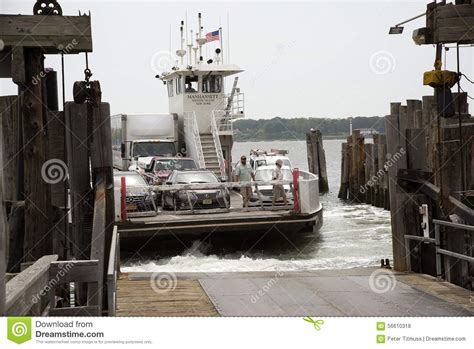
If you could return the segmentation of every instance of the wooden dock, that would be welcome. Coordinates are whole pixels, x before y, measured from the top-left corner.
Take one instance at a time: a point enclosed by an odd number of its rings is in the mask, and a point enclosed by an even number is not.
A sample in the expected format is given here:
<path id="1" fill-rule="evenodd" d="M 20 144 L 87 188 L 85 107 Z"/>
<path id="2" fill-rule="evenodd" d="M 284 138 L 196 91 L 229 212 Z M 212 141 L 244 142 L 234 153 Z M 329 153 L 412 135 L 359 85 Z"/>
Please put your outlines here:
<path id="1" fill-rule="evenodd" d="M 146 278 L 133 279 L 133 275 L 124 274 L 118 279 L 117 296 L 118 307 L 116 315 L 119 316 L 217 316 L 218 313 L 210 300 L 202 288 L 198 280 L 184 279 L 176 280 L 176 284 L 171 286 L 172 290 L 168 292 L 165 287 L 162 292 L 156 291 L 150 286 L 154 279 Z"/>
<path id="2" fill-rule="evenodd" d="M 243 272 L 221 273 L 164 273 L 177 279 L 171 284 L 164 284 L 163 288 L 157 291 L 153 285 L 160 273 L 137 273 L 123 274 L 119 281 L 118 290 L 118 316 L 305 316 L 309 315 L 330 316 L 474 316 L 474 305 L 471 301 L 472 294 L 467 290 L 424 274 L 398 273 L 386 269 L 370 268 L 359 268 L 346 270 L 325 270 L 301 272 Z M 389 283 L 382 283 L 384 279 Z"/>

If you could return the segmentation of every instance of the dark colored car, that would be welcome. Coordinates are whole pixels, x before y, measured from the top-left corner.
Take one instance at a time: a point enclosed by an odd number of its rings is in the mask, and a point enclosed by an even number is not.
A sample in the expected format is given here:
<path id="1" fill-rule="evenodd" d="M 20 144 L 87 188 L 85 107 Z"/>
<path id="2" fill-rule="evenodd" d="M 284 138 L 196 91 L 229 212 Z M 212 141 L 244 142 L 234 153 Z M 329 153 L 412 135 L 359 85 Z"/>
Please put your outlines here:
<path id="1" fill-rule="evenodd" d="M 170 174 L 175 170 L 191 170 L 198 169 L 194 160 L 190 158 L 174 157 L 155 157 L 144 167 L 140 166 L 139 171 L 144 177 L 150 185 L 160 185 L 165 183 Z"/>
<path id="2" fill-rule="evenodd" d="M 183 190 L 163 191 L 162 198 L 162 208 L 175 210 L 186 209 L 201 209 L 222 208 L 226 208 L 230 206 L 230 195 L 229 191 L 226 187 L 225 189 L 196 189 L 188 190 L 189 195 Z M 218 177 L 210 171 L 206 170 L 196 170 L 180 171 L 174 170 L 164 185 L 192 184 L 205 183 L 220 183 Z"/>
<path id="3" fill-rule="evenodd" d="M 114 186 L 120 188 L 121 186 L 121 178 L 125 176 L 126 188 L 126 200 L 127 212 L 131 213 L 148 212 L 156 212 L 156 207 L 155 203 L 156 199 L 156 193 L 150 190 L 149 186 L 141 175 L 136 172 L 126 171 L 114 172 Z"/>

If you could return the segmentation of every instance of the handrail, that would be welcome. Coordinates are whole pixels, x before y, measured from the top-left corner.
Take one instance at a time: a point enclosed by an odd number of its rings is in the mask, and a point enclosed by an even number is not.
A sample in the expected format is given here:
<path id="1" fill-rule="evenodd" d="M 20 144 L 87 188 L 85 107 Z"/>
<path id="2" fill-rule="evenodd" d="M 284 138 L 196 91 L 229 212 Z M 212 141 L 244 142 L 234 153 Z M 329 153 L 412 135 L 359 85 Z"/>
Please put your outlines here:
<path id="1" fill-rule="evenodd" d="M 167 191 L 190 190 L 198 190 L 217 189 L 233 188 L 252 187 L 256 185 L 260 186 L 283 185 L 288 185 L 293 182 L 289 180 L 282 180 L 280 181 L 261 181 L 239 182 L 230 182 L 208 183 L 202 183 L 182 184 L 168 185 L 152 186 L 151 189 L 158 191 Z"/>
<path id="2" fill-rule="evenodd" d="M 43 295 L 47 299 L 46 295 L 50 289 L 45 287 L 48 285 L 49 277 L 50 264 L 58 259 L 58 255 L 48 255 L 41 258 L 29 267 L 9 281 L 6 286 L 6 314 L 11 316 L 16 315 L 24 315 L 28 314 L 31 308 L 38 302 L 37 298 Z"/>
<path id="3" fill-rule="evenodd" d="M 186 145 L 187 151 L 190 157 L 197 161 L 200 168 L 206 168 L 205 160 L 200 137 L 196 116 L 194 111 L 188 111 L 184 113 L 184 117 L 185 135 Z"/>
<path id="4" fill-rule="evenodd" d="M 109 316 L 116 316 L 117 292 L 117 283 L 118 275 L 120 272 L 120 240 L 118 231 L 116 226 L 114 226 L 110 251 L 108 264 L 107 279 L 108 308 L 108 312 Z"/>
<path id="5" fill-rule="evenodd" d="M 214 110 L 213 113 L 213 117 L 215 120 L 216 125 L 218 130 L 221 135 L 224 131 L 227 134 L 233 134 L 233 125 L 231 116 L 229 116 L 225 110 Z"/>
<path id="6" fill-rule="evenodd" d="M 458 229 L 473 231 L 474 231 L 474 226 L 456 223 L 445 221 L 434 219 L 432 220 L 433 224 L 438 225 L 455 228 Z"/>
<path id="7" fill-rule="evenodd" d="M 227 177 L 225 169 L 225 163 L 220 140 L 219 134 L 219 130 L 217 126 L 216 119 L 216 115 L 214 110 L 211 119 L 211 131 L 216 151 L 216 154 L 218 161 L 220 172 L 222 178 L 227 179 Z"/>
<path id="8" fill-rule="evenodd" d="M 405 235 L 405 240 L 417 240 L 421 241 L 425 243 L 431 243 L 435 245 L 436 263 L 436 273 L 439 280 L 442 276 L 442 265 L 441 256 L 444 255 L 471 263 L 474 263 L 474 258 L 468 255 L 455 252 L 441 247 L 441 236 L 440 227 L 442 226 L 462 230 L 474 231 L 474 226 L 433 219 L 432 221 L 434 225 L 435 234 L 435 238 L 430 238 L 419 236 Z M 410 267 L 410 259 L 411 253 L 408 242 L 406 243 L 407 255 L 407 263 Z"/>

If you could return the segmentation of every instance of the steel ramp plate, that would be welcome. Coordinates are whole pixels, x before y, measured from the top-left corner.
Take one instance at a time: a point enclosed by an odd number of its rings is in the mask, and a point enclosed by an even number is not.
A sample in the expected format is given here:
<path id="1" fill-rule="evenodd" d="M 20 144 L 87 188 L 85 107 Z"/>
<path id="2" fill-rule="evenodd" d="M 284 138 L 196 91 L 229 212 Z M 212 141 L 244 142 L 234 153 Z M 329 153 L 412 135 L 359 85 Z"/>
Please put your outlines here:
<path id="1" fill-rule="evenodd" d="M 384 293 L 377 293 L 371 290 L 369 283 L 369 276 L 348 276 L 337 275 L 331 276 L 307 277 L 303 276 L 289 277 L 282 276 L 250 278 L 200 278 L 199 282 L 221 316 L 305 316 L 309 315 L 328 316 L 473 316 L 469 311 L 455 304 L 447 302 L 437 297 L 424 292 L 402 282 L 396 282 L 392 290 Z"/>

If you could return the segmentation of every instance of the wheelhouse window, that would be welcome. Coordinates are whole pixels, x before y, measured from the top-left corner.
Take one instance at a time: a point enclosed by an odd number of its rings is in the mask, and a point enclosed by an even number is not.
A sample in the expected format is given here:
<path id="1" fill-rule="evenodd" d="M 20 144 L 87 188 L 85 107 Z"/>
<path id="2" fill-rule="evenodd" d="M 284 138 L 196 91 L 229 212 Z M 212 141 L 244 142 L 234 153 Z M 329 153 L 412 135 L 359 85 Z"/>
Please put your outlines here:
<path id="1" fill-rule="evenodd" d="M 186 76 L 185 79 L 185 92 L 188 93 L 194 93 L 198 92 L 198 76 Z"/>
<path id="2" fill-rule="evenodd" d="M 222 89 L 222 76 L 220 75 L 207 75 L 203 77 L 202 86 L 202 91 L 205 93 L 221 93 Z"/>
<path id="3" fill-rule="evenodd" d="M 176 94 L 178 95 L 182 93 L 182 78 L 180 75 L 176 80 Z"/>
<path id="4" fill-rule="evenodd" d="M 168 97 L 172 97 L 173 95 L 173 80 L 169 80 L 168 82 L 167 80 L 168 96 Z"/>

